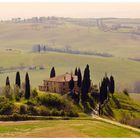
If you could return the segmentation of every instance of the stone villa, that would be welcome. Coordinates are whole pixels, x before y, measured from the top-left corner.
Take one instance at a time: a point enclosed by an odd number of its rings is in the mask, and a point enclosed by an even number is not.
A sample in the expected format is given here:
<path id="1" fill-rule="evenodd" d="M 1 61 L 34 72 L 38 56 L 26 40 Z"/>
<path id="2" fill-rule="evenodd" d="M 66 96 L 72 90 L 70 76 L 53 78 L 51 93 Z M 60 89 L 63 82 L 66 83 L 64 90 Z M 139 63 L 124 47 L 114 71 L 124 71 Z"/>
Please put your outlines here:
<path id="1" fill-rule="evenodd" d="M 69 81 L 71 80 L 71 76 L 73 77 L 74 83 L 74 91 L 77 92 L 79 91 L 79 89 L 77 85 L 77 83 L 78 77 L 76 75 L 72 75 L 68 73 L 65 73 L 67 74 L 57 76 L 52 78 L 46 79 L 48 80 L 43 80 L 43 85 L 40 85 L 39 88 L 40 91 L 44 91 L 48 92 L 59 93 L 64 94 L 69 92 L 70 91 L 69 86 Z"/>

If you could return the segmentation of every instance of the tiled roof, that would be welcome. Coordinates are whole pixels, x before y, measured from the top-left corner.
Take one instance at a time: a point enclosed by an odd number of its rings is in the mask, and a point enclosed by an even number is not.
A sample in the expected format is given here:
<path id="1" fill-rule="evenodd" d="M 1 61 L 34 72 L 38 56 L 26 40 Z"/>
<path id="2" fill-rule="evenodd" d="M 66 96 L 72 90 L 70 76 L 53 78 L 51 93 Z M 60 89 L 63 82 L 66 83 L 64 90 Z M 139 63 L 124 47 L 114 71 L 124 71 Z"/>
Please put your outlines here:
<path id="1" fill-rule="evenodd" d="M 47 79 L 47 81 L 51 81 L 60 82 L 67 82 L 71 80 L 71 74 L 67 73 L 62 75 L 61 75 L 51 78 Z M 74 75 L 72 75 L 74 81 L 77 81 L 78 79 L 78 77 Z"/>

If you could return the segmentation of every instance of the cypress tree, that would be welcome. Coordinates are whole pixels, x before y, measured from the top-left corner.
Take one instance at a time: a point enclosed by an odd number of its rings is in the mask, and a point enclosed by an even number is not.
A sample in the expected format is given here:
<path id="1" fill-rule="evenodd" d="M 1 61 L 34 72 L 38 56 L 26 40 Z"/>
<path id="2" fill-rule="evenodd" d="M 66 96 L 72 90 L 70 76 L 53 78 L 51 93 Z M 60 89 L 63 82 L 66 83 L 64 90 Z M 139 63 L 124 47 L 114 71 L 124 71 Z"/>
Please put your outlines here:
<path id="1" fill-rule="evenodd" d="M 87 63 L 86 69 L 85 67 L 84 74 L 82 83 L 81 92 L 81 98 L 84 103 L 86 101 L 88 97 L 88 93 L 90 88 L 90 81 L 91 83 L 90 78 L 90 73 L 89 66 Z"/>
<path id="2" fill-rule="evenodd" d="M 86 76 L 87 88 L 87 92 L 89 92 L 90 87 L 91 83 L 90 76 L 90 72 L 89 65 L 87 63 L 86 70 Z"/>
<path id="3" fill-rule="evenodd" d="M 15 83 L 20 89 L 21 86 L 20 75 L 19 70 L 16 74 L 16 78 Z"/>
<path id="4" fill-rule="evenodd" d="M 53 66 L 50 73 L 50 78 L 55 77 L 56 76 L 55 69 Z"/>
<path id="5" fill-rule="evenodd" d="M 76 66 L 75 71 L 75 75 L 77 76 L 78 75 L 78 71 Z"/>
<path id="6" fill-rule="evenodd" d="M 100 103 L 103 104 L 104 102 L 108 97 L 108 85 L 109 87 L 108 82 L 108 77 L 104 77 L 102 83 L 101 81 L 100 92 Z"/>
<path id="7" fill-rule="evenodd" d="M 29 99 L 30 97 L 30 82 L 28 73 L 26 73 L 25 78 L 25 99 Z"/>
<path id="8" fill-rule="evenodd" d="M 71 75 L 71 80 L 69 82 L 69 88 L 71 92 L 74 88 L 74 81 L 72 76 Z"/>
<path id="9" fill-rule="evenodd" d="M 115 89 L 115 83 L 114 78 L 111 74 L 110 79 L 109 88 L 109 92 L 113 94 Z"/>
<path id="10" fill-rule="evenodd" d="M 79 88 L 81 88 L 82 82 L 82 76 L 80 68 L 78 68 L 78 75 L 77 73 L 78 79 L 77 84 Z"/>
<path id="11" fill-rule="evenodd" d="M 7 75 L 6 82 L 6 86 L 10 86 L 10 81 L 8 76 Z"/>

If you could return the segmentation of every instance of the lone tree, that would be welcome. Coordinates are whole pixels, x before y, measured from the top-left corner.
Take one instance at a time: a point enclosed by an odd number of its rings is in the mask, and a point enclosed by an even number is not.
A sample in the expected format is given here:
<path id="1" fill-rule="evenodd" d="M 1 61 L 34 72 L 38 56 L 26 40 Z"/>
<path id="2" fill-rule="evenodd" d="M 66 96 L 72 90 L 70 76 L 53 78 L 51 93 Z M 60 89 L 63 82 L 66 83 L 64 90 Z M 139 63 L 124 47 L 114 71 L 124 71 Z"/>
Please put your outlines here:
<path id="1" fill-rule="evenodd" d="M 29 99 L 30 97 L 30 82 L 28 73 L 26 73 L 25 80 L 25 99 Z"/>
<path id="2" fill-rule="evenodd" d="M 10 86 L 10 81 L 8 76 L 7 75 L 6 82 L 6 86 Z"/>
<path id="3" fill-rule="evenodd" d="M 78 75 L 77 73 L 78 79 L 77 84 L 79 88 L 81 88 L 82 82 L 82 76 L 80 68 L 78 68 L 78 73 L 77 71 Z"/>
<path id="4" fill-rule="evenodd" d="M 114 78 L 111 74 L 110 78 L 109 87 L 109 92 L 113 94 L 115 90 L 115 83 Z"/>
<path id="5" fill-rule="evenodd" d="M 75 75 L 77 76 L 78 75 L 78 71 L 76 66 L 75 71 Z"/>
<path id="6" fill-rule="evenodd" d="M 55 69 L 53 66 L 50 73 L 50 78 L 55 77 L 56 76 Z"/>
<path id="7" fill-rule="evenodd" d="M 69 88 L 71 92 L 73 91 L 74 87 L 74 81 L 72 76 L 71 75 L 71 80 L 69 82 Z"/>
<path id="8" fill-rule="evenodd" d="M 90 87 L 91 82 L 90 79 L 90 73 L 89 66 L 87 63 L 86 69 L 85 67 L 84 74 L 82 83 L 81 92 L 81 98 L 83 103 L 87 100 L 88 96 L 88 94 Z"/>
<path id="9" fill-rule="evenodd" d="M 21 86 L 20 75 L 19 70 L 16 74 L 16 78 L 15 83 L 20 89 Z"/>

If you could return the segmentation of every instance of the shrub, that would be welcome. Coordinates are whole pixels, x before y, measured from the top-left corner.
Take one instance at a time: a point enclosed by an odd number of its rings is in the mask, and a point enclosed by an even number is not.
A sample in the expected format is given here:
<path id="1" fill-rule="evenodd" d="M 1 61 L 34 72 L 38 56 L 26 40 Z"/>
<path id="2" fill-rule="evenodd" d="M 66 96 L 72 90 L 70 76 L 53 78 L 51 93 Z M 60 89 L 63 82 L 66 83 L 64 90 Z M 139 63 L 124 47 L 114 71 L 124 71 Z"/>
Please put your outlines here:
<path id="1" fill-rule="evenodd" d="M 51 114 L 49 110 L 44 106 L 40 106 L 39 109 L 39 114 L 42 116 L 49 116 Z"/>
<path id="2" fill-rule="evenodd" d="M 28 114 L 31 115 L 39 115 L 39 113 L 36 107 L 35 107 L 31 105 L 28 107 Z"/>
<path id="3" fill-rule="evenodd" d="M 20 108 L 20 114 L 26 114 L 27 112 L 27 107 L 25 105 L 21 105 Z"/>
<path id="4" fill-rule="evenodd" d="M 54 108 L 51 112 L 51 115 L 54 116 L 61 116 L 61 112 L 55 109 Z"/>
<path id="5" fill-rule="evenodd" d="M 38 93 L 35 88 L 32 92 L 32 96 L 33 98 L 38 96 Z"/>
<path id="6" fill-rule="evenodd" d="M 13 103 L 12 103 L 7 99 L 6 98 L 1 96 L 0 99 L 0 114 L 4 115 L 8 115 L 12 114 L 14 106 Z"/>
<path id="7" fill-rule="evenodd" d="M 40 104 L 46 106 L 47 107 L 60 109 L 65 108 L 66 104 L 63 98 L 53 94 L 54 95 L 49 94 L 46 94 L 39 96 L 38 101 L 39 99 Z"/>
<path id="8" fill-rule="evenodd" d="M 67 116 L 72 117 L 78 117 L 79 116 L 78 113 L 73 110 L 69 111 L 67 114 Z"/>

